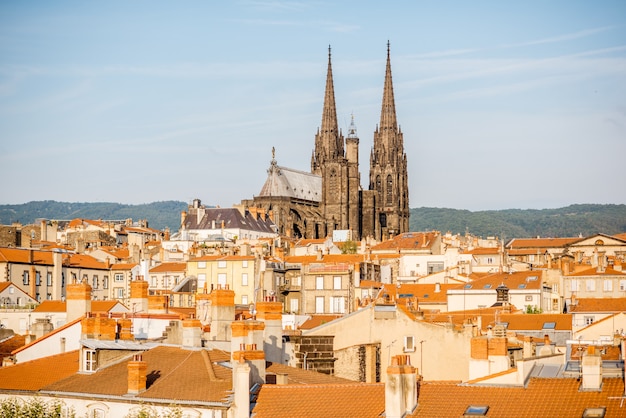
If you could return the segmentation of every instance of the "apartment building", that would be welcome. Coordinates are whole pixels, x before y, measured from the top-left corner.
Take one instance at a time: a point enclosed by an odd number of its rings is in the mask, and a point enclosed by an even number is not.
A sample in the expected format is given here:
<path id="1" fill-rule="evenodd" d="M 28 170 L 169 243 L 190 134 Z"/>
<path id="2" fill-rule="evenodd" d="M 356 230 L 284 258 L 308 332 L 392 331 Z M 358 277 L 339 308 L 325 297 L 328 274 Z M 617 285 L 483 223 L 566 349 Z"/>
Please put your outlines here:
<path id="1" fill-rule="evenodd" d="M 252 255 L 208 255 L 192 259 L 187 264 L 187 275 L 197 277 L 198 293 L 210 293 L 213 289 L 222 288 L 229 288 L 235 292 L 235 304 L 246 305 L 251 304 L 263 296 L 262 294 L 256 295 L 255 293 L 258 269 L 257 268 L 256 257 Z"/>

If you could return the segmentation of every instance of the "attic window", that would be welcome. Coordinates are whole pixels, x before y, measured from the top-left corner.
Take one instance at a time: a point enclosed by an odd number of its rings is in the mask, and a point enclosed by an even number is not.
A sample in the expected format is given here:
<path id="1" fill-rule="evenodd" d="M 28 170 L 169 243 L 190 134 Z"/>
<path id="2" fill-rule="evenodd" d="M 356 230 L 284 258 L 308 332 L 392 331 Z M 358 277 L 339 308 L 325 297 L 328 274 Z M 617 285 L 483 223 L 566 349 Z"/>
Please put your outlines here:
<path id="1" fill-rule="evenodd" d="M 469 405 L 466 409 L 464 413 L 464 416 L 486 416 L 489 406 L 485 405 Z"/>
<path id="2" fill-rule="evenodd" d="M 556 323 L 554 322 L 545 322 L 542 327 L 542 329 L 555 329 L 556 325 Z"/>
<path id="3" fill-rule="evenodd" d="M 524 289 L 526 288 L 526 284 L 524 283 L 520 284 L 518 286 L 519 289 Z"/>
<path id="4" fill-rule="evenodd" d="M 605 417 L 606 409 L 606 407 L 594 407 L 590 408 L 586 408 L 583 412 L 582 418 L 600 418 Z"/>
<path id="5" fill-rule="evenodd" d="M 472 288 L 472 285 L 471 284 L 467 284 L 463 287 L 466 289 L 468 289 Z"/>
<path id="6" fill-rule="evenodd" d="M 530 276 L 526 279 L 529 281 L 536 281 L 538 278 L 538 276 Z"/>
<path id="7" fill-rule="evenodd" d="M 493 286 L 490 284 L 485 284 L 484 287 L 484 289 L 489 289 Z"/>

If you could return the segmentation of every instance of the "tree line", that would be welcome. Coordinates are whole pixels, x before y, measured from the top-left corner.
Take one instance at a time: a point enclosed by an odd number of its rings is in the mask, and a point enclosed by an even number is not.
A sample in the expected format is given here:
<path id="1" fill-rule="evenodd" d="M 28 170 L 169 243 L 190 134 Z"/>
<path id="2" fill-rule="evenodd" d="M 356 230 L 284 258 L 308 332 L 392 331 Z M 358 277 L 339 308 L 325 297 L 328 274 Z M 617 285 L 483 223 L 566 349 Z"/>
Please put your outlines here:
<path id="1" fill-rule="evenodd" d="M 410 231 L 428 231 L 433 230 L 458 234 L 470 233 L 476 236 L 487 237 L 492 236 L 504 239 L 542 236 L 547 237 L 563 237 L 588 236 L 597 233 L 612 235 L 626 232 L 626 205 L 578 204 L 556 209 L 517 209 L 478 211 L 471 211 L 458 209 L 423 207 L 410 209 Z M 180 224 L 180 212 L 187 209 L 187 203 L 179 201 L 165 201 L 134 205 L 106 202 L 60 202 L 47 200 L 13 205 L 0 205 L 0 224 L 9 225 L 17 221 L 24 225 L 36 223 L 40 219 L 70 220 L 75 218 L 113 220 L 121 220 L 131 218 L 135 221 L 146 219 L 151 228 L 162 230 L 167 227 L 173 232 L 178 231 Z"/>

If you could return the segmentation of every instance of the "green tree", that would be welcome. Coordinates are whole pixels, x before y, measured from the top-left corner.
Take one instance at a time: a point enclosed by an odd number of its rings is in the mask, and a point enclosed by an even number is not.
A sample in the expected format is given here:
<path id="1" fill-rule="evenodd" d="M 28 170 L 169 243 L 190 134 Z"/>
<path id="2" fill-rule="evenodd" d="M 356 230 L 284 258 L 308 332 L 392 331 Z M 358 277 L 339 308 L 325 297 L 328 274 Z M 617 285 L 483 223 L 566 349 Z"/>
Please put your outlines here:
<path id="1" fill-rule="evenodd" d="M 155 408 L 145 405 L 137 411 L 132 412 L 124 416 L 124 418 L 183 418 L 182 410 L 177 406 L 171 406 L 161 414 L 157 412 Z"/>
<path id="2" fill-rule="evenodd" d="M 342 254 L 356 254 L 357 252 L 357 243 L 353 241 L 349 240 L 340 244 L 339 247 L 342 252 Z"/>
<path id="3" fill-rule="evenodd" d="M 0 401 L 0 416 L 4 418 L 60 418 L 62 417 L 75 418 L 75 413 L 73 408 L 64 408 L 62 402 L 56 400 L 47 402 L 40 399 L 34 398 L 24 400 L 17 398 L 8 398 Z"/>

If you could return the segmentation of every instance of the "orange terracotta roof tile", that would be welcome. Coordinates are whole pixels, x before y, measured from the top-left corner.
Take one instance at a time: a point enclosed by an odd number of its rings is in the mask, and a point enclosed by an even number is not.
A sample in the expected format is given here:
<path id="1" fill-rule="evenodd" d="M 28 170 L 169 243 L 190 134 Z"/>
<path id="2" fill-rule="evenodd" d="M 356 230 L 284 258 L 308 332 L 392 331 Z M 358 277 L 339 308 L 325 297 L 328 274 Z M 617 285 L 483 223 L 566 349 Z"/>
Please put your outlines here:
<path id="1" fill-rule="evenodd" d="M 231 369 L 217 365 L 216 362 L 229 360 L 229 354 L 214 350 L 210 351 L 200 350 L 191 351 L 169 346 L 158 346 L 142 353 L 143 359 L 147 364 L 147 371 L 148 379 L 146 391 L 135 396 L 139 398 L 154 399 L 165 399 L 174 401 L 202 401 L 217 402 L 224 401 L 232 391 L 232 373 Z M 128 380 L 127 361 L 123 361 L 99 370 L 92 374 L 74 374 L 64 379 L 51 383 L 45 387 L 46 391 L 61 392 L 70 392 L 87 395 L 93 394 L 100 395 L 121 396 L 127 394 Z M 208 362 L 204 359 L 203 351 L 208 355 Z"/>
<path id="2" fill-rule="evenodd" d="M 568 304 L 569 312 L 577 313 L 578 312 L 613 312 L 626 311 L 626 298 L 575 298 L 575 304 Z"/>
<path id="3" fill-rule="evenodd" d="M 42 389 L 48 385 L 71 376 L 75 374 L 78 370 L 79 362 L 79 354 L 77 350 L 69 352 L 17 364 L 12 366 L 0 368 L 0 390 L 31 391 L 37 391 Z"/>
<path id="4" fill-rule="evenodd" d="M 10 356 L 13 351 L 25 345 L 26 336 L 22 335 L 14 334 L 14 335 L 1 341 L 0 344 L 0 363 L 1 365 L 4 358 Z"/>
<path id="5" fill-rule="evenodd" d="M 388 294 L 400 304 L 405 304 L 407 300 L 413 297 L 417 297 L 419 302 L 429 303 L 447 303 L 447 296 L 446 291 L 450 289 L 457 288 L 458 284 L 402 284 L 399 286 L 388 284 L 384 286 L 384 292 Z"/>
<path id="6" fill-rule="evenodd" d="M 299 239 L 295 244 L 296 247 L 301 247 L 310 245 L 315 244 L 324 244 L 326 240 L 327 239 Z"/>
<path id="7" fill-rule="evenodd" d="M 32 264 L 49 265 L 53 265 L 52 255 L 52 251 L 42 251 L 25 249 L 1 247 L 0 250 L 0 261 L 23 264 L 31 264 L 31 256 L 32 258 Z"/>
<path id="8" fill-rule="evenodd" d="M 139 264 L 129 263 L 117 263 L 111 265 L 111 270 L 118 271 L 128 271 L 133 270 L 131 269 L 135 267 Z"/>
<path id="9" fill-rule="evenodd" d="M 66 312 L 66 302 L 58 300 L 43 300 L 38 306 L 33 309 L 33 312 L 47 312 L 45 313 L 54 312 L 56 313 L 61 312 Z"/>
<path id="10" fill-rule="evenodd" d="M 585 276 L 626 276 L 626 272 L 616 270 L 610 267 L 606 267 L 603 271 L 600 271 L 596 268 L 591 268 L 575 272 L 566 276 L 566 277 Z"/>
<path id="11" fill-rule="evenodd" d="M 489 289 L 495 290 L 499 285 L 503 284 L 510 289 L 516 289 L 523 285 L 525 289 L 539 289 L 542 285 L 542 271 L 518 271 L 520 272 L 506 273 L 500 273 L 490 274 L 463 284 L 455 285 L 455 289 L 464 289 L 468 290 L 485 289 L 485 286 L 490 286 Z"/>
<path id="12" fill-rule="evenodd" d="M 154 267 L 149 270 L 150 273 L 177 272 L 185 272 L 187 264 L 183 262 L 164 262 L 159 265 Z"/>
<path id="13" fill-rule="evenodd" d="M 258 395 L 257 401 L 251 415 L 257 418 L 291 418 L 295 417 L 304 418 L 330 417 L 337 418 L 355 418 L 380 417 L 385 408 L 384 394 L 385 390 L 384 384 L 352 383 L 348 384 L 294 385 L 263 385 Z"/>
<path id="14" fill-rule="evenodd" d="M 421 249 L 423 250 L 431 248 L 432 245 L 436 243 L 436 238 L 440 235 L 439 232 L 433 231 L 429 232 L 409 232 L 398 235 L 392 239 L 380 243 L 370 248 L 373 252 L 377 251 L 400 250 L 411 250 Z"/>
<path id="15" fill-rule="evenodd" d="M 68 267 L 78 267 L 92 269 L 98 269 L 109 270 L 110 267 L 107 263 L 99 261 L 93 257 L 83 254 L 71 254 L 68 261 L 64 264 Z"/>
<path id="16" fill-rule="evenodd" d="M 540 248 L 544 249 L 549 248 L 557 248 L 564 247 L 576 241 L 581 239 L 577 237 L 569 237 L 567 238 L 515 238 L 510 241 L 506 245 L 507 248 Z"/>
<path id="17" fill-rule="evenodd" d="M 495 247 L 491 248 L 479 247 L 481 248 L 475 248 L 471 250 L 468 250 L 464 252 L 465 254 L 478 255 L 487 255 L 498 254 L 500 253 L 500 249 Z"/>
<path id="18" fill-rule="evenodd" d="M 484 405 L 489 407 L 486 417 L 492 418 L 529 417 L 581 417 L 586 408 L 603 406 L 607 407 L 605 418 L 624 417 L 626 410 L 620 406 L 621 396 L 624 392 L 624 383 L 622 378 L 604 378 L 601 391 L 580 391 L 581 382 L 574 378 L 531 378 L 526 388 L 520 387 L 486 386 L 477 386 L 443 383 L 423 382 L 420 387 L 417 409 L 408 417 L 424 417 L 457 418 L 463 416 L 468 405 Z"/>
<path id="19" fill-rule="evenodd" d="M 354 381 L 314 371 L 297 368 L 278 363 L 267 362 L 266 370 L 268 373 L 283 374 L 287 374 L 288 384 L 293 385 L 329 384 L 348 383 L 354 383 Z"/>
<path id="20" fill-rule="evenodd" d="M 298 329 L 302 329 L 306 330 L 318 327 L 319 326 L 341 317 L 343 315 L 311 315 L 310 318 L 300 325 Z"/>
<path id="21" fill-rule="evenodd" d="M 205 255 L 205 256 L 194 258 L 190 261 L 233 261 L 254 260 L 256 257 L 252 255 L 248 256 L 238 255 Z"/>

